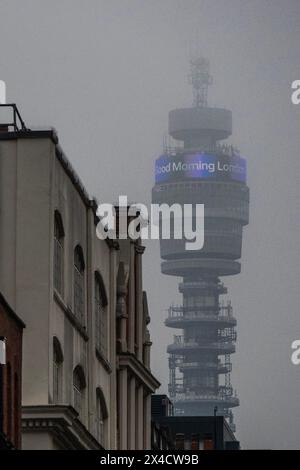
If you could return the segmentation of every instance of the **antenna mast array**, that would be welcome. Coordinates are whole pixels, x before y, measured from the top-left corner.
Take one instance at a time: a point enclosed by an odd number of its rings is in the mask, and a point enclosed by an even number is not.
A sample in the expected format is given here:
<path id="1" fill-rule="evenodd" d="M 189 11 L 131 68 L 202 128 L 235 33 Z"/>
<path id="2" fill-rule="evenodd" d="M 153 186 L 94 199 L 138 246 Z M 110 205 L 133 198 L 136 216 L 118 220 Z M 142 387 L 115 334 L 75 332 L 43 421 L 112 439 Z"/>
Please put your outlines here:
<path id="1" fill-rule="evenodd" d="M 190 58 L 190 74 L 189 78 L 193 88 L 193 103 L 195 107 L 206 107 L 207 105 L 208 86 L 212 84 L 212 77 L 209 73 L 209 61 L 202 57 L 196 58 Z"/>

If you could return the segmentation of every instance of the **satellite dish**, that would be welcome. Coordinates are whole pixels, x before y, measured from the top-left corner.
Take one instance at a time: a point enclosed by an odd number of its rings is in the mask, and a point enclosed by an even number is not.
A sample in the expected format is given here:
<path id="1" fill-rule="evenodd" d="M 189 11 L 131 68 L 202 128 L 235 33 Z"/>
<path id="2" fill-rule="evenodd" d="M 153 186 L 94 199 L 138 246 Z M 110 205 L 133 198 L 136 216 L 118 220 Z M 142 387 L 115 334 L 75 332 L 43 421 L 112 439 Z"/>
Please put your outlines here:
<path id="1" fill-rule="evenodd" d="M 0 104 L 6 104 L 6 85 L 4 81 L 2 80 L 0 80 Z"/>

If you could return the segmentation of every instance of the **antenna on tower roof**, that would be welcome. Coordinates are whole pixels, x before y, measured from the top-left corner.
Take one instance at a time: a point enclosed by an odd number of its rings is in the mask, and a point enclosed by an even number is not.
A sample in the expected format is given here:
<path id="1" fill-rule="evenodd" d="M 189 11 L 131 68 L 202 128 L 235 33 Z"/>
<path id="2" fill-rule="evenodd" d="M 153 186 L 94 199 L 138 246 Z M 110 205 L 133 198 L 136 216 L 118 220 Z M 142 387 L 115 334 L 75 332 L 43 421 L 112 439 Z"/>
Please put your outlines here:
<path id="1" fill-rule="evenodd" d="M 207 105 L 208 86 L 212 84 L 212 77 L 209 73 L 209 63 L 208 59 L 201 57 L 191 57 L 190 62 L 190 73 L 189 78 L 193 88 L 193 103 L 195 107 L 206 107 Z"/>

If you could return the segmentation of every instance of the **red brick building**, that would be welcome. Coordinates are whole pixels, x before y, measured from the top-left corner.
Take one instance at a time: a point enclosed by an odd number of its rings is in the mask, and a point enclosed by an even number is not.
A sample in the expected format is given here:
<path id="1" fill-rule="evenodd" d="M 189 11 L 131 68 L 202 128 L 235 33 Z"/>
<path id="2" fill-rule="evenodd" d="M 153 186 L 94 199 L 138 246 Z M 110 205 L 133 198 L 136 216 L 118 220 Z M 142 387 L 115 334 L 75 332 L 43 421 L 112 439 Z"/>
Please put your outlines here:
<path id="1" fill-rule="evenodd" d="M 21 417 L 22 361 L 22 336 L 24 324 L 14 312 L 0 293 L 0 336 L 5 337 L 6 351 L 6 360 L 4 365 L 0 365 L 1 369 L 1 374 L 3 378 L 0 383 L 0 405 L 2 409 L 2 418 L 0 424 L 0 448 L 20 448 L 21 444 Z"/>

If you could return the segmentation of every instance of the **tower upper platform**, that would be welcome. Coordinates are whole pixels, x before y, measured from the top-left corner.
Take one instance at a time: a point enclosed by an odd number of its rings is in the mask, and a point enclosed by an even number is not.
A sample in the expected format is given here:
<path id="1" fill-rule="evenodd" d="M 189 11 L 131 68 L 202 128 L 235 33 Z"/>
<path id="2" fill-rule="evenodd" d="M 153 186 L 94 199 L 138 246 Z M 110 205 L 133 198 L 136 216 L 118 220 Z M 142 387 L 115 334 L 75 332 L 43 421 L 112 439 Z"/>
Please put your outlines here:
<path id="1" fill-rule="evenodd" d="M 205 144 L 212 144 L 219 140 L 227 139 L 232 133 L 232 114 L 230 110 L 221 108 L 199 107 L 191 107 L 189 108 L 184 108 L 171 110 L 169 113 L 169 133 L 174 139 L 183 141 L 185 147 L 196 147 Z"/>

